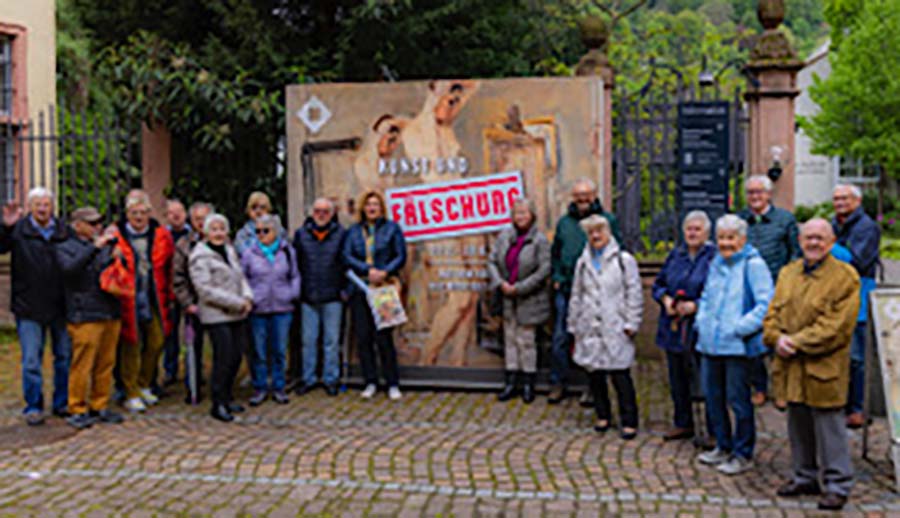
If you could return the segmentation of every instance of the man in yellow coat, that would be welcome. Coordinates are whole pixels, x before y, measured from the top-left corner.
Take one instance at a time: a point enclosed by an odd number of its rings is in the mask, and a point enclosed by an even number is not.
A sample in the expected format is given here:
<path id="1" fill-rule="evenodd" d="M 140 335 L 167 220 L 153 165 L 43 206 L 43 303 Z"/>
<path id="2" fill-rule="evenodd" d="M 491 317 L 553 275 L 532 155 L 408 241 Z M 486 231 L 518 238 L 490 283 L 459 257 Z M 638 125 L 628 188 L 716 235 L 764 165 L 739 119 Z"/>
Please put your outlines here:
<path id="1" fill-rule="evenodd" d="M 853 473 L 843 411 L 846 402 L 850 355 L 849 345 L 860 302 L 859 293 L 860 282 L 857 274 L 851 266 L 836 259 L 830 253 L 835 237 L 830 223 L 817 217 L 801 226 L 799 242 L 804 256 L 781 269 L 774 296 L 764 321 L 764 342 L 776 352 L 772 376 L 776 396 L 788 402 L 788 432 L 791 448 L 793 471 L 792 479 L 778 489 L 777 494 L 783 497 L 821 494 L 819 508 L 825 510 L 841 510 L 846 503 L 853 480 Z M 819 484 L 821 469 L 824 487 Z"/>

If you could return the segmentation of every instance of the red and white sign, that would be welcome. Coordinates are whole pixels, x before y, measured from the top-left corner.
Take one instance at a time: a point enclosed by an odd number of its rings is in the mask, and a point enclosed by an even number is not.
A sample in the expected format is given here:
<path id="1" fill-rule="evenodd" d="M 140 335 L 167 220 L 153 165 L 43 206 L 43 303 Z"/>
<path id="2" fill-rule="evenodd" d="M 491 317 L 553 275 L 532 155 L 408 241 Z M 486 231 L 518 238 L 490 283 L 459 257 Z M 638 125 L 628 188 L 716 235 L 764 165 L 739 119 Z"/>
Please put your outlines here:
<path id="1" fill-rule="evenodd" d="M 388 189 L 386 192 L 389 216 L 402 227 L 406 240 L 411 242 L 493 232 L 511 224 L 511 208 L 514 201 L 523 196 L 524 190 L 520 172 L 513 171 L 438 183 Z"/>

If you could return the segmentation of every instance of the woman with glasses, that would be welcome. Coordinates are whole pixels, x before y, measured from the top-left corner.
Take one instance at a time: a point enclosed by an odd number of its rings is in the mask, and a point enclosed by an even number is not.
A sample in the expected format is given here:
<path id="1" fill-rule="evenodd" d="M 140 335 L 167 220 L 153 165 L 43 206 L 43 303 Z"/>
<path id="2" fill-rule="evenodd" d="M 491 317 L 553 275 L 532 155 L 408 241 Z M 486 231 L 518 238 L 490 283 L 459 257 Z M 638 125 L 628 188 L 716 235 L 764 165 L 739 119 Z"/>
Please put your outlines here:
<path id="1" fill-rule="evenodd" d="M 250 319 L 255 349 L 251 369 L 254 388 L 254 393 L 249 402 L 251 406 L 257 406 L 265 401 L 270 393 L 277 404 L 285 404 L 289 401 L 285 391 L 285 362 L 287 345 L 294 306 L 292 302 L 300 296 L 300 278 L 294 250 L 285 239 L 280 238 L 284 230 L 277 215 L 267 214 L 256 219 L 255 243 L 242 254 L 241 259 L 242 268 L 254 294 L 254 305 Z"/>
<path id="2" fill-rule="evenodd" d="M 246 207 L 246 213 L 250 219 L 236 233 L 234 241 L 234 246 L 239 255 L 242 257 L 246 250 L 252 248 L 256 242 L 256 220 L 263 216 L 272 213 L 272 207 L 270 199 L 268 195 L 259 191 L 254 191 L 249 196 Z M 285 237 L 281 235 L 278 237 Z"/>

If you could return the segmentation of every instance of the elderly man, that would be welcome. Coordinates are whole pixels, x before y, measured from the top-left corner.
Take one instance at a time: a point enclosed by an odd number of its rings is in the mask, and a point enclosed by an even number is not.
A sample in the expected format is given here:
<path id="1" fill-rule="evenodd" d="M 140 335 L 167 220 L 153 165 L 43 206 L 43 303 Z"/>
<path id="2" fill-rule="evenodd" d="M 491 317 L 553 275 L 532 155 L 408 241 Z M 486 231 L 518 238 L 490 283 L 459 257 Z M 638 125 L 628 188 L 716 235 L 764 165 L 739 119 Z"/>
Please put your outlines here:
<path id="1" fill-rule="evenodd" d="M 837 185 L 833 191 L 833 202 L 835 215 L 831 223 L 838 243 L 849 251 L 851 264 L 859 275 L 861 284 L 861 302 L 856 325 L 852 337 L 850 356 L 850 369 L 849 392 L 846 411 L 848 427 L 857 428 L 864 424 L 863 406 L 865 378 L 865 334 L 868 311 L 868 295 L 876 286 L 875 275 L 879 263 L 880 227 L 862 209 L 862 193 L 857 187 L 849 185 Z"/>
<path id="2" fill-rule="evenodd" d="M 773 368 L 773 387 L 777 396 L 788 401 L 788 431 L 791 448 L 793 471 L 792 480 L 778 489 L 777 494 L 783 497 L 820 494 L 819 476 L 824 480 L 824 493 L 819 502 L 819 509 L 840 510 L 846 504 L 853 476 L 842 410 L 846 402 L 849 355 L 848 343 L 854 328 L 859 305 L 859 278 L 853 268 L 833 257 L 829 252 L 835 240 L 832 228 L 826 220 L 816 218 L 804 224 L 800 233 L 800 243 L 804 258 L 786 266 L 779 277 L 774 297 L 764 320 L 764 342 L 776 352 Z"/>
<path id="3" fill-rule="evenodd" d="M 551 275 L 554 291 L 555 320 L 552 338 L 551 361 L 551 380 L 552 388 L 547 401 L 553 405 L 564 400 L 573 338 L 566 325 L 569 300 L 576 265 L 588 239 L 578 223 L 592 215 L 601 215 L 609 221 L 612 233 L 617 242 L 621 242 L 621 237 L 615 216 L 605 211 L 598 197 L 596 184 L 589 179 L 583 178 L 576 181 L 572 190 L 572 200 L 565 215 L 561 217 L 557 224 L 551 250 Z"/>
<path id="4" fill-rule="evenodd" d="M 122 311 L 120 374 L 126 397 L 125 408 L 133 412 L 144 412 L 148 406 L 158 403 L 158 397 L 150 390 L 166 335 L 171 332 L 172 326 L 170 307 L 174 299 L 172 292 L 172 260 L 174 249 L 171 234 L 154 219 L 150 217 L 152 209 L 149 197 L 143 190 L 133 190 L 127 196 L 125 202 L 125 221 L 120 222 L 116 230 L 117 249 L 122 256 L 129 272 L 135 279 L 135 295 L 119 297 Z"/>
<path id="5" fill-rule="evenodd" d="M 318 355 L 318 338 L 322 335 L 323 351 L 323 365 L 322 378 L 327 395 L 336 396 L 339 377 L 339 339 L 343 309 L 342 300 L 345 295 L 345 269 L 341 252 L 346 231 L 337 221 L 334 204 L 326 198 L 319 198 L 314 202 L 311 215 L 295 233 L 293 242 L 303 282 L 301 289 L 302 349 L 302 382 L 296 389 L 297 394 L 303 394 L 315 386 Z"/>
<path id="6" fill-rule="evenodd" d="M 189 404 L 197 403 L 201 397 L 199 387 L 202 383 L 202 365 L 203 327 L 197 315 L 198 311 L 198 297 L 189 275 L 189 259 L 191 251 L 203 238 L 203 227 L 207 216 L 215 211 L 213 206 L 206 202 L 195 202 L 190 207 L 190 231 L 175 242 L 175 250 L 173 260 L 173 290 L 177 303 L 182 309 L 186 318 L 186 324 L 193 332 L 193 339 L 191 345 L 193 349 L 193 362 L 189 362 L 186 356 L 185 361 L 185 384 L 188 391 L 185 402 Z M 195 384 L 192 391 L 191 384 L 191 379 Z"/>
<path id="7" fill-rule="evenodd" d="M 781 269 L 789 262 L 799 256 L 799 246 L 797 240 L 797 224 L 794 216 L 789 211 L 774 206 L 771 202 L 773 185 L 770 179 L 764 175 L 749 176 L 745 184 L 748 208 L 737 214 L 749 223 L 748 240 L 758 251 L 764 260 L 775 282 Z M 758 406 L 764 404 L 767 398 L 768 388 L 768 377 L 764 355 L 753 360 L 751 379 L 754 392 L 751 401 Z"/>
<path id="8" fill-rule="evenodd" d="M 74 234 L 56 248 L 57 259 L 64 277 L 68 330 L 72 343 L 72 360 L 69 384 L 69 409 L 72 414 L 67 423 L 79 430 L 88 427 L 98 421 L 105 423 L 122 423 L 122 416 L 108 409 L 116 351 L 120 330 L 120 304 L 115 296 L 101 289 L 100 278 L 102 272 L 120 258 L 113 256 L 114 236 L 112 232 L 101 233 L 103 217 L 94 207 L 83 207 L 72 212 L 70 220 Z"/>
<path id="9" fill-rule="evenodd" d="M 39 186 L 31 190 L 27 195 L 28 214 L 24 215 L 17 203 L 11 201 L 3 208 L 3 224 L 0 228 L 0 253 L 11 253 L 11 268 L 12 286 L 11 309 L 16 319 L 16 327 L 22 353 L 22 380 L 25 403 L 24 416 L 29 425 L 43 424 L 42 361 L 46 334 L 51 334 L 54 372 L 53 414 L 61 417 L 68 417 L 67 405 L 69 376 L 70 342 L 66 332 L 64 296 L 62 277 L 56 258 L 55 248 L 67 238 L 66 227 L 53 216 L 53 193 Z"/>
<path id="10" fill-rule="evenodd" d="M 173 309 L 171 319 L 173 323 L 172 330 L 166 338 L 163 357 L 164 379 L 163 384 L 167 386 L 175 383 L 177 376 L 180 347 L 178 331 L 183 309 L 180 304 L 176 303 Z M 187 222 L 187 212 L 183 203 L 175 198 L 166 201 L 165 217 L 166 221 L 166 228 L 172 236 L 173 242 L 177 243 L 179 239 L 191 233 L 191 227 Z"/>

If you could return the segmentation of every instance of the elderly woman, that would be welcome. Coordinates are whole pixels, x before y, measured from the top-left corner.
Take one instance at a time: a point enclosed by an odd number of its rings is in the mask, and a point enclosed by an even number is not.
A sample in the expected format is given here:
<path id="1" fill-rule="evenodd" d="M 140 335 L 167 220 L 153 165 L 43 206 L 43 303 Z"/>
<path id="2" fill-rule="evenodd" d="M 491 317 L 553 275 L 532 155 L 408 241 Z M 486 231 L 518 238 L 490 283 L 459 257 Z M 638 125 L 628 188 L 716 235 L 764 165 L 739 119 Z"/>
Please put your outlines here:
<path id="1" fill-rule="evenodd" d="M 747 243 L 747 222 L 735 215 L 726 215 L 716 220 L 716 236 L 718 252 L 710 264 L 708 276 L 701 297 L 695 324 L 698 334 L 697 350 L 701 355 L 701 382 L 707 405 L 707 414 L 716 439 L 716 448 L 698 456 L 701 463 L 716 466 L 720 472 L 730 475 L 738 474 L 751 469 L 755 437 L 754 409 L 751 402 L 750 379 L 752 360 L 765 352 L 761 334 L 763 319 L 773 292 L 772 278 L 765 262 L 756 249 Z M 734 415 L 734 428 L 728 412 L 729 407 Z"/>
<path id="2" fill-rule="evenodd" d="M 246 207 L 246 213 L 249 219 L 237 232 L 234 239 L 234 246 L 239 256 L 243 255 L 245 251 L 254 247 L 256 243 L 256 225 L 255 221 L 259 218 L 272 212 L 272 205 L 269 196 L 262 192 L 258 191 L 254 191 L 249 195 Z M 282 234 L 278 237 L 284 237 Z"/>
<path id="3" fill-rule="evenodd" d="M 285 239 L 280 238 L 284 230 L 278 217 L 267 213 L 256 220 L 256 243 L 245 251 L 241 258 L 242 268 L 254 295 L 254 307 L 250 320 L 255 348 L 251 368 L 255 393 L 249 400 L 250 406 L 257 406 L 264 402 L 270 393 L 277 404 L 286 404 L 289 400 L 285 392 L 285 360 L 291 322 L 294 309 L 293 301 L 299 297 L 301 281 L 294 250 Z"/>
<path id="4" fill-rule="evenodd" d="M 611 377 L 617 394 L 622 439 L 632 440 L 637 436 L 638 414 L 635 391 L 630 372 L 636 354 L 633 339 L 641 323 L 643 302 L 641 284 L 636 259 L 620 248 L 612 234 L 609 221 L 601 215 L 593 215 L 579 222 L 587 237 L 587 243 L 575 266 L 572 293 L 568 308 L 567 325 L 575 337 L 574 361 L 587 371 L 597 418 L 594 429 L 604 433 L 611 425 L 611 411 L 608 393 L 607 377 Z"/>
<path id="5" fill-rule="evenodd" d="M 219 214 L 210 214 L 204 222 L 204 240 L 195 246 L 190 255 L 189 264 L 190 276 L 198 298 L 198 315 L 212 341 L 213 349 L 213 368 L 211 380 L 212 417 L 225 422 L 233 421 L 233 413 L 242 412 L 243 407 L 233 402 L 232 390 L 235 377 L 240 365 L 242 352 L 245 348 L 247 317 L 253 308 L 253 293 L 246 280 L 236 251 L 228 242 L 229 224 L 227 218 Z"/>
<path id="6" fill-rule="evenodd" d="M 695 375 L 693 350 L 695 338 L 693 327 L 697 306 L 707 275 L 710 262 L 715 255 L 715 246 L 709 242 L 711 221 L 704 211 L 692 211 L 686 215 L 682 225 L 684 240 L 668 256 L 653 285 L 652 296 L 660 305 L 660 314 L 656 339 L 656 343 L 666 354 L 671 397 L 674 409 L 674 427 L 663 436 L 664 441 L 691 439 L 694 435 L 694 426 L 691 408 L 691 389 Z"/>
<path id="7" fill-rule="evenodd" d="M 362 280 L 372 286 L 379 286 L 396 280 L 407 259 L 406 244 L 401 229 L 397 223 L 386 219 L 386 204 L 383 196 L 379 191 L 369 190 L 360 199 L 359 221 L 348 229 L 343 247 L 344 261 Z M 364 399 L 371 399 L 377 391 L 378 374 L 375 363 L 375 348 L 380 352 L 381 367 L 388 386 L 388 395 L 391 400 L 401 399 L 396 351 L 391 328 L 377 330 L 365 293 L 352 284 L 350 304 L 353 326 L 363 375 L 366 385 L 361 395 Z"/>
<path id="8" fill-rule="evenodd" d="M 550 301 L 548 287 L 550 271 L 550 243 L 535 225 L 537 211 L 530 200 L 520 199 L 514 203 L 512 211 L 513 225 L 500 233 L 490 255 L 488 270 L 493 288 L 499 288 L 503 296 L 503 315 L 505 374 L 505 386 L 497 397 L 499 401 L 507 401 L 516 395 L 518 378 L 521 374 L 523 385 L 522 398 L 525 403 L 533 403 L 535 396 L 534 389 L 537 367 L 536 329 L 550 319 Z"/>

